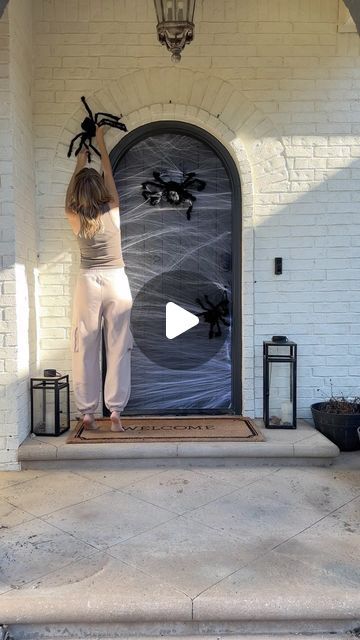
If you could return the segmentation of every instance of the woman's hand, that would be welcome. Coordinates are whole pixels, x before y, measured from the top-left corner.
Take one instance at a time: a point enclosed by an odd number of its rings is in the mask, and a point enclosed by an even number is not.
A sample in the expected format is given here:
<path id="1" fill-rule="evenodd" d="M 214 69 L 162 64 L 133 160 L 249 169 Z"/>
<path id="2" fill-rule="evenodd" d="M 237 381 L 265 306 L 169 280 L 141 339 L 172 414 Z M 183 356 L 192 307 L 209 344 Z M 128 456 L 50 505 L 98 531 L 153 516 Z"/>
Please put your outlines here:
<path id="1" fill-rule="evenodd" d="M 85 167 L 87 163 L 89 158 L 88 156 L 89 152 L 86 148 L 82 148 L 78 155 L 77 156 L 77 170 L 80 170 Z"/>
<path id="2" fill-rule="evenodd" d="M 118 195 L 116 187 L 113 176 L 111 163 L 109 157 L 104 139 L 104 126 L 96 126 L 96 139 L 99 150 L 101 154 L 101 164 L 104 176 L 105 185 L 111 197 L 110 206 L 115 207 L 119 207 L 119 202 Z"/>
<path id="3" fill-rule="evenodd" d="M 96 140 L 98 144 L 104 143 L 104 128 L 105 127 L 96 125 Z"/>

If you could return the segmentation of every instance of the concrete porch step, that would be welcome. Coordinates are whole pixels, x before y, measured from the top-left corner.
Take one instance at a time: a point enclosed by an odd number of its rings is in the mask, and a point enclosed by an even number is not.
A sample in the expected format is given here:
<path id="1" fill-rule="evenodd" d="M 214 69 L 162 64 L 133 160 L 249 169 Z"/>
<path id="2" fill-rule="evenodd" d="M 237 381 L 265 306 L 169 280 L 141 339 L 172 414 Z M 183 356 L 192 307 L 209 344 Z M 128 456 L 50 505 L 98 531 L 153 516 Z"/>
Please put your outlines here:
<path id="1" fill-rule="evenodd" d="M 297 430 L 263 429 L 261 420 L 255 420 L 265 438 L 265 442 L 202 442 L 136 443 L 66 444 L 68 433 L 56 437 L 30 436 L 21 444 L 18 454 L 18 459 L 21 464 L 22 468 L 28 468 L 31 463 L 41 461 L 51 463 L 68 460 L 134 458 L 132 459 L 187 458 L 236 458 L 264 460 L 269 459 L 296 463 L 309 461 L 314 464 L 318 461 L 327 464 L 339 455 L 339 449 L 305 420 L 299 420 Z M 72 429 L 76 423 L 72 422 Z"/>
<path id="2" fill-rule="evenodd" d="M 81 626 L 69 624 L 65 625 L 13 625 L 4 629 L 5 634 L 7 630 L 8 635 L 0 636 L 0 640 L 57 640 L 62 637 L 71 640 L 79 640 L 85 638 L 100 640 L 120 640 L 138 638 L 145 640 L 179 640 L 355 640 L 360 637 L 359 630 L 345 624 L 343 630 L 327 632 L 300 632 L 296 631 L 272 632 L 270 628 L 263 633 L 254 634 L 250 632 L 240 633 L 223 632 L 210 634 L 196 633 L 190 635 L 176 634 L 174 627 L 172 635 L 165 635 L 161 633 L 161 629 L 154 635 L 145 635 L 140 628 L 136 630 L 127 625 L 123 631 L 118 626 L 108 625 L 87 625 Z"/>
<path id="3" fill-rule="evenodd" d="M 3 475 L 0 495 L 4 528 L 0 533 L 3 555 L 0 579 L 0 622 L 8 625 L 14 640 L 80 640 L 96 640 L 173 638 L 183 640 L 244 640 L 257 635 L 259 640 L 301 638 L 356 637 L 355 630 L 360 627 L 360 606 L 358 562 L 360 491 L 358 454 L 341 454 L 329 468 L 279 465 L 245 467 L 242 460 L 162 460 L 158 466 L 153 460 L 59 461 L 57 470 L 31 470 Z"/>
<path id="4" fill-rule="evenodd" d="M 283 633 L 279 633 L 253 634 L 249 633 L 241 634 L 228 634 L 224 633 L 213 635 L 192 635 L 188 636 L 178 635 L 158 635 L 154 636 L 140 635 L 131 635 L 128 633 L 124 636 L 120 636 L 115 632 L 111 635 L 104 635 L 97 628 L 96 635 L 97 640 L 117 640 L 125 637 L 134 640 L 176 640 L 174 639 L 182 640 L 355 640 L 360 637 L 357 630 L 349 630 L 344 632 L 318 633 L 299 633 L 295 632 Z M 0 639 L 3 640 L 16 640 L 35 639 L 58 640 L 59 636 L 54 628 L 54 634 L 50 636 L 42 634 L 41 628 L 37 627 L 35 633 L 31 625 L 20 631 L 16 628 L 14 636 L 14 628 L 12 628 L 12 635 Z M 73 636 L 66 635 L 65 637 L 74 640 L 81 640 L 85 637 L 95 637 L 94 632 L 91 628 L 86 628 L 86 633 L 82 636 L 79 631 Z M 89 630 L 92 635 L 88 636 Z M 66 628 L 68 631 L 68 624 Z"/>
<path id="5" fill-rule="evenodd" d="M 113 632 L 109 631 L 104 636 L 104 630 L 97 627 L 96 631 L 90 626 L 83 630 L 80 629 L 74 630 L 75 635 L 63 635 L 64 628 L 53 628 L 53 635 L 49 636 L 50 628 L 47 628 L 45 636 L 42 627 L 30 625 L 24 628 L 21 626 L 12 627 L 12 635 L 5 636 L 0 640 L 35 640 L 35 638 L 41 640 L 58 640 L 59 637 L 74 640 L 82 640 L 86 637 L 95 638 L 98 640 L 116 640 L 123 638 L 134 640 L 172 640 L 178 639 L 179 640 L 355 640 L 360 637 L 357 629 L 349 629 L 344 631 L 325 633 L 302 633 L 296 632 L 272 633 L 269 631 L 263 634 L 255 634 L 249 633 L 239 634 L 220 633 L 212 635 L 163 635 L 159 634 L 150 636 L 148 635 L 132 635 L 127 626 L 125 635 L 119 635 L 116 628 Z M 69 632 L 69 625 L 66 625 L 66 631 Z"/>
<path id="6" fill-rule="evenodd" d="M 85 639 L 96 640 L 195 640 L 296 640 L 355 640 L 360 637 L 360 623 L 358 599 L 346 597 L 342 604 L 332 599 L 319 605 L 312 605 L 301 598 L 296 610 L 292 607 L 288 608 L 286 598 L 276 604 L 274 609 L 268 599 L 259 607 L 247 604 L 243 609 L 238 602 L 228 602 L 225 609 L 229 610 L 233 609 L 233 616 L 222 619 L 218 612 L 208 618 L 200 615 L 197 620 L 187 620 L 182 606 L 181 613 L 175 611 L 176 607 L 172 607 L 173 611 L 163 611 L 158 602 L 153 601 L 152 614 L 141 610 L 141 604 L 133 602 L 127 610 L 118 602 L 115 607 L 113 601 L 107 606 L 103 602 L 101 612 L 99 606 L 89 607 L 89 600 L 83 602 L 87 612 L 82 610 L 81 597 L 75 604 L 78 610 L 75 614 L 73 603 L 63 601 L 50 603 L 49 598 L 35 602 L 31 599 L 32 613 L 26 604 L 23 612 L 17 603 L 16 612 L 7 616 L 10 623 L 5 626 L 10 637 L 5 640 L 81 640 Z"/>

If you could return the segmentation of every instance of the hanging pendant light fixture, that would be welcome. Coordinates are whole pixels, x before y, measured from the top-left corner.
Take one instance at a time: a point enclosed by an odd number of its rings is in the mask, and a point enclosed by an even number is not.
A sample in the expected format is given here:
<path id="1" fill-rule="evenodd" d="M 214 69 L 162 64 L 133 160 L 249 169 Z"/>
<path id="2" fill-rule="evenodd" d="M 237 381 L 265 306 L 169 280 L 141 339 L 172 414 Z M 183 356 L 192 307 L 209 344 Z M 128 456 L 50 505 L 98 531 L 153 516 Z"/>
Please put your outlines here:
<path id="1" fill-rule="evenodd" d="M 178 63 L 181 59 L 181 54 L 184 47 L 192 41 L 194 36 L 194 25 L 193 20 L 196 0 L 154 0 L 155 8 L 158 22 L 157 27 L 158 38 L 161 44 L 165 44 L 167 48 L 172 54 L 171 60 Z"/>

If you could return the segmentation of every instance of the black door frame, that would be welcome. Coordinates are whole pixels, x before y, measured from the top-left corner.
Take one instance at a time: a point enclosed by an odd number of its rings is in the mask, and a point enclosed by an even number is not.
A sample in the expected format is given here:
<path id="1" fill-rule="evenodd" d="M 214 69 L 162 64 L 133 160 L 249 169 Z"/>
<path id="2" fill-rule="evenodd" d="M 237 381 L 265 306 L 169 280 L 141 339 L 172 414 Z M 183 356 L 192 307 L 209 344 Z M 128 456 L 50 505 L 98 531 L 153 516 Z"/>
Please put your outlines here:
<path id="1" fill-rule="evenodd" d="M 170 133 L 190 136 L 208 145 L 222 161 L 230 182 L 232 194 L 232 301 L 233 324 L 232 329 L 232 404 L 234 413 L 240 415 L 242 411 L 242 304 L 241 300 L 242 284 L 242 231 L 241 186 L 239 174 L 234 160 L 229 152 L 220 141 L 208 132 L 195 125 L 179 121 L 165 120 L 141 125 L 126 135 L 114 148 L 109 155 L 114 173 L 120 161 L 130 148 L 147 137 L 161 133 Z M 104 387 L 106 368 L 106 356 L 104 342 L 102 339 L 102 382 Z M 103 399 L 103 416 L 109 415 Z"/>

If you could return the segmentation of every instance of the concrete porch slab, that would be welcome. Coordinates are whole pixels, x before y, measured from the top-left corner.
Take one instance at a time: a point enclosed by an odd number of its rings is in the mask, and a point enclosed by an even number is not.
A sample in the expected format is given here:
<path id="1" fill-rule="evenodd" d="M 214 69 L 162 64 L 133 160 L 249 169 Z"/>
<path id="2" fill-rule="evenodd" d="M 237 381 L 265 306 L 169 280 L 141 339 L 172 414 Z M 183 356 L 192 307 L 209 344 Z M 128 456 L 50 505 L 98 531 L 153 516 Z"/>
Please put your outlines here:
<path id="1" fill-rule="evenodd" d="M 52 640 L 56 638 L 104 640 L 170 636 L 184 639 L 193 635 L 201 640 L 247 634 L 290 634 L 339 633 L 357 629 L 360 619 L 359 562 L 360 482 L 358 452 L 338 456 L 331 467 L 244 466 L 242 461 L 210 459 L 167 461 L 133 460 L 65 461 L 66 469 L 0 473 L 0 503 L 3 515 L 0 543 L 3 554 L 0 570 L 0 619 L 15 640 Z"/>
<path id="2" fill-rule="evenodd" d="M 134 443 L 66 444 L 68 432 L 58 437 L 30 436 L 23 442 L 19 449 L 18 456 L 19 462 L 101 459 L 119 459 L 204 458 L 284 459 L 292 460 L 317 459 L 328 461 L 335 458 L 339 455 L 339 449 L 305 420 L 299 420 L 297 430 L 263 429 L 261 420 L 255 420 L 265 438 L 264 442 L 222 442 Z"/>

